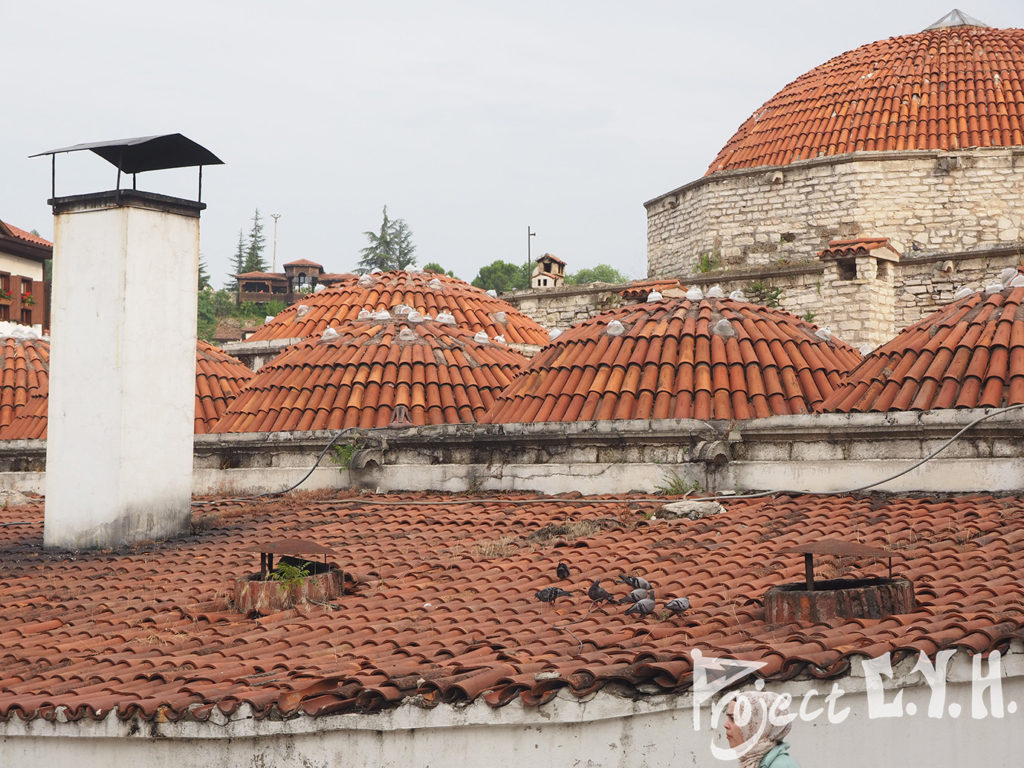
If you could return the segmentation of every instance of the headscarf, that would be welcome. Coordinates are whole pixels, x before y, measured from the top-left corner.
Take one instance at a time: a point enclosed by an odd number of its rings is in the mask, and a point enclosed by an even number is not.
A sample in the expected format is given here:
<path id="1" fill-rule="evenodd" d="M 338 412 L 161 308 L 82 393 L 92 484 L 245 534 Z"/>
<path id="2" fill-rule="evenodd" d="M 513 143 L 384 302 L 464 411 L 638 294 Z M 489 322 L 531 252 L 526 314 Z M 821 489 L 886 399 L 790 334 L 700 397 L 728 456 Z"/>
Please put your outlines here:
<path id="1" fill-rule="evenodd" d="M 738 694 L 735 700 L 737 709 L 742 707 L 751 714 L 749 720 L 742 726 L 737 723 L 745 743 L 759 733 L 760 737 L 746 753 L 739 758 L 739 768 L 758 768 L 761 759 L 780 742 L 784 739 L 791 729 L 791 723 L 775 724 L 771 719 L 777 719 L 788 713 L 788 708 L 778 705 L 779 694 L 766 691 L 752 691 Z"/>

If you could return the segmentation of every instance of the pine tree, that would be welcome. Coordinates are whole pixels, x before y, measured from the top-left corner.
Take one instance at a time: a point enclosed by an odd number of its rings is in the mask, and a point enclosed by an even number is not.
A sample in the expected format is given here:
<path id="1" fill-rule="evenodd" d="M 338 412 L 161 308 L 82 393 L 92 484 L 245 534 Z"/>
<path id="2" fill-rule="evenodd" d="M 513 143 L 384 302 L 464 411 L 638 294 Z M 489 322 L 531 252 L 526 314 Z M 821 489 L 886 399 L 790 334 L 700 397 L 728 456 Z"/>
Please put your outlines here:
<path id="1" fill-rule="evenodd" d="M 263 258 L 263 252 L 265 245 L 265 239 L 260 215 L 257 207 L 254 214 L 252 227 L 249 233 L 247 246 L 245 251 L 244 272 L 266 272 L 267 266 Z"/>
<path id="2" fill-rule="evenodd" d="M 228 275 L 229 279 L 225 285 L 227 290 L 233 293 L 237 294 L 239 290 L 239 282 L 236 275 L 245 272 L 246 248 L 242 231 L 240 229 L 237 247 L 232 261 L 233 267 L 233 272 Z"/>
<path id="3" fill-rule="evenodd" d="M 198 267 L 198 289 L 201 291 L 205 289 L 212 289 L 209 274 L 204 260 L 201 257 Z"/>
<path id="4" fill-rule="evenodd" d="M 401 219 L 390 220 L 384 205 L 382 223 L 379 232 L 367 231 L 363 233 L 368 239 L 369 245 L 361 250 L 361 258 L 356 273 L 364 274 L 378 268 L 384 271 L 403 270 L 415 264 L 415 246 L 412 242 L 412 233 L 405 221 Z"/>

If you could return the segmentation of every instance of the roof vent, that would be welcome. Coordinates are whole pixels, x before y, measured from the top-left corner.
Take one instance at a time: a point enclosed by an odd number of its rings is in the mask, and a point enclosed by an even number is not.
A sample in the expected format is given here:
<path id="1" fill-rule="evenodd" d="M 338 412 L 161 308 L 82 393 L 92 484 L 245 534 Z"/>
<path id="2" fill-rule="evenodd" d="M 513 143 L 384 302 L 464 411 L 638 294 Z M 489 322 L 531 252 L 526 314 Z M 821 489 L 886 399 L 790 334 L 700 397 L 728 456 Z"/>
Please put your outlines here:
<path id="1" fill-rule="evenodd" d="M 549 338 L 549 341 L 553 341 L 559 337 L 564 332 L 560 329 L 555 328 L 550 330 L 548 334 Z"/>
<path id="2" fill-rule="evenodd" d="M 381 310 L 376 312 L 372 316 L 374 320 L 382 321 L 391 320 L 391 314 L 386 310 Z"/>
<path id="3" fill-rule="evenodd" d="M 438 313 L 437 318 L 436 318 L 438 322 L 448 325 L 455 325 L 456 321 L 455 317 L 450 312 L 445 311 Z"/>
<path id="4" fill-rule="evenodd" d="M 418 338 L 416 333 L 408 327 L 403 327 L 399 332 L 398 336 L 401 341 L 410 342 L 414 341 Z"/>
<path id="5" fill-rule="evenodd" d="M 1010 280 L 1008 284 L 1011 287 L 1020 287 L 1024 286 L 1024 274 L 1018 274 Z"/>
<path id="6" fill-rule="evenodd" d="M 736 301 L 740 301 L 745 302 L 746 298 L 742 290 L 737 289 L 733 291 L 729 294 L 729 298 Z"/>
<path id="7" fill-rule="evenodd" d="M 765 619 L 770 624 L 782 624 L 796 622 L 829 623 L 836 619 L 865 618 L 879 619 L 890 615 L 912 612 L 917 606 L 912 582 L 902 577 L 893 578 L 891 572 L 892 551 L 834 539 L 824 539 L 779 550 L 780 554 L 793 553 L 803 554 L 805 562 L 805 582 L 771 587 L 764 595 Z M 888 578 L 837 579 L 814 581 L 814 555 L 863 558 L 887 558 L 889 562 Z"/>
<path id="8" fill-rule="evenodd" d="M 234 609 L 249 615 L 255 614 L 264 615 L 282 611 L 303 604 L 321 605 L 344 594 L 344 572 L 336 566 L 327 562 L 327 555 L 334 555 L 333 550 L 319 544 L 298 539 L 285 539 L 246 547 L 243 551 L 260 552 L 260 572 L 236 579 L 234 591 Z M 302 558 L 297 555 L 323 555 L 323 563 Z M 279 555 L 278 565 L 274 565 L 274 555 Z"/>
<path id="9" fill-rule="evenodd" d="M 623 325 L 618 319 L 612 319 L 607 326 L 607 334 L 614 337 L 616 336 L 620 336 L 626 331 Z"/>
<path id="10" fill-rule="evenodd" d="M 486 291 L 487 295 L 493 298 L 497 298 L 497 293 L 494 289 L 490 289 Z"/>
<path id="11" fill-rule="evenodd" d="M 507 343 L 504 336 L 501 334 L 497 334 L 493 339 L 493 341 L 501 344 L 505 344 Z"/>
<path id="12" fill-rule="evenodd" d="M 494 318 L 495 322 L 505 324 L 503 323 L 507 323 L 507 313 L 504 311 L 499 311 L 494 314 Z"/>
<path id="13" fill-rule="evenodd" d="M 954 9 L 938 20 L 924 29 L 924 31 L 957 26 L 968 26 L 987 27 L 991 26 L 979 20 L 964 13 L 958 9 Z"/>
<path id="14" fill-rule="evenodd" d="M 720 318 L 715 324 L 712 330 L 716 335 L 731 338 L 737 336 L 737 332 L 729 320 L 725 318 Z"/>
<path id="15" fill-rule="evenodd" d="M 399 304 L 392 308 L 393 313 L 396 317 L 400 317 L 408 314 L 413 309 L 407 305 L 403 304 Z"/>
<path id="16" fill-rule="evenodd" d="M 953 298 L 955 301 L 960 300 L 969 296 L 975 292 L 971 288 L 964 286 L 957 290 L 954 294 Z"/>
<path id="17" fill-rule="evenodd" d="M 359 279 L 358 283 L 360 286 L 365 287 L 372 286 L 374 283 L 374 279 L 369 275 L 364 275 Z"/>
<path id="18" fill-rule="evenodd" d="M 428 287 L 433 290 L 442 290 L 442 284 L 436 277 L 428 282 Z"/>
<path id="19" fill-rule="evenodd" d="M 301 317 L 305 316 L 309 311 L 308 305 L 301 304 L 297 305 L 296 312 L 296 316 Z"/>
<path id="20" fill-rule="evenodd" d="M 700 288 L 696 287 L 691 287 L 686 291 L 685 298 L 690 301 L 699 301 L 703 299 L 704 295 Z"/>
<path id="21" fill-rule="evenodd" d="M 724 292 L 719 285 L 715 285 L 709 289 L 706 294 L 706 298 L 724 298 L 725 295 Z"/>
<path id="22" fill-rule="evenodd" d="M 832 333 L 830 327 L 826 325 L 819 328 L 815 331 L 814 335 L 818 338 L 824 341 L 829 341 L 832 337 Z"/>
<path id="23" fill-rule="evenodd" d="M 999 282 L 1004 285 L 1008 285 L 1011 280 L 1019 274 L 1018 269 L 1010 267 L 1002 270 L 999 275 Z"/>
<path id="24" fill-rule="evenodd" d="M 487 343 L 489 339 L 487 334 L 483 331 L 479 331 L 474 335 L 474 340 L 478 343 Z"/>
<path id="25" fill-rule="evenodd" d="M 370 271 L 369 275 L 378 275 L 383 274 L 383 271 L 379 268 L 375 268 Z"/>
<path id="26" fill-rule="evenodd" d="M 392 428 L 401 428 L 415 426 L 410 417 L 408 409 L 406 405 L 401 404 L 394 407 L 388 426 Z"/>
<path id="27" fill-rule="evenodd" d="M 339 334 L 335 328 L 328 326 L 323 332 L 321 336 L 321 341 L 327 341 L 338 338 Z"/>
<path id="28" fill-rule="evenodd" d="M 415 310 L 410 310 L 406 317 L 409 322 L 416 323 L 422 322 L 426 318 Z"/>
<path id="29" fill-rule="evenodd" d="M 372 314 L 369 310 L 365 308 L 359 312 L 357 316 L 357 320 L 368 320 L 372 318 Z"/>

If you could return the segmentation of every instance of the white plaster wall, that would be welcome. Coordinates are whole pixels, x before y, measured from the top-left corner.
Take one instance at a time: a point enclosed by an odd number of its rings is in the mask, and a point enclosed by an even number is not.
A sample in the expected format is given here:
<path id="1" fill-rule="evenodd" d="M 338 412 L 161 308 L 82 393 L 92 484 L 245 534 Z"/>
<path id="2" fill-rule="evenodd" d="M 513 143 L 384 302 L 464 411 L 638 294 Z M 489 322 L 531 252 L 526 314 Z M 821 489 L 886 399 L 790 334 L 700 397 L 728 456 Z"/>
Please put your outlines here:
<path id="1" fill-rule="evenodd" d="M 47 461 L 45 545 L 76 548 L 109 546 L 140 539 L 165 537 L 188 529 L 191 482 L 195 378 L 195 326 L 199 233 L 199 219 L 126 205 L 121 207 L 82 209 L 56 216 Z"/>
<path id="2" fill-rule="evenodd" d="M 0 253 L 0 272 L 6 272 L 18 276 L 27 277 L 37 281 L 43 281 L 43 265 L 37 262 L 27 259 L 17 257 L 1 252 Z"/>
<path id="3" fill-rule="evenodd" d="M 690 696 L 648 695 L 637 701 L 602 691 L 582 703 L 564 692 L 541 708 L 528 708 L 516 703 L 495 710 L 482 703 L 422 709 L 412 704 L 375 715 L 349 715 L 281 721 L 253 719 L 245 706 L 228 719 L 205 724 L 122 722 L 112 713 L 99 723 L 24 723 L 16 717 L 0 724 L 0 756 L 7 765 L 46 765 L 50 768 L 108 768 L 112 765 L 143 765 L 154 768 L 200 765 L 217 768 L 364 766 L 378 768 L 487 766 L 517 768 L 529 763 L 547 768 L 691 766 L 735 766 L 712 756 L 711 741 L 725 744 L 712 726 L 709 705 L 704 705 L 696 721 Z M 998 690 L 1003 702 L 995 717 L 991 691 L 970 682 L 970 660 L 962 654 L 949 665 L 941 718 L 927 716 L 933 690 L 909 670 L 916 658 L 897 666 L 895 687 L 889 682 L 883 699 L 870 708 L 859 661 L 854 661 L 852 675 L 835 681 L 800 680 L 768 685 L 770 690 L 791 695 L 798 702 L 811 690 L 806 712 L 822 707 L 835 682 L 842 692 L 834 708 L 837 713 L 849 709 L 842 723 L 829 723 L 826 713 L 795 723 L 789 739 L 793 754 L 804 767 L 859 768 L 866 766 L 901 766 L 1017 768 L 1024 745 L 1024 687 L 1017 653 L 1005 659 Z M 877 717 L 880 703 L 896 709 L 891 717 Z M 985 717 L 978 708 L 975 698 L 985 705 Z"/>

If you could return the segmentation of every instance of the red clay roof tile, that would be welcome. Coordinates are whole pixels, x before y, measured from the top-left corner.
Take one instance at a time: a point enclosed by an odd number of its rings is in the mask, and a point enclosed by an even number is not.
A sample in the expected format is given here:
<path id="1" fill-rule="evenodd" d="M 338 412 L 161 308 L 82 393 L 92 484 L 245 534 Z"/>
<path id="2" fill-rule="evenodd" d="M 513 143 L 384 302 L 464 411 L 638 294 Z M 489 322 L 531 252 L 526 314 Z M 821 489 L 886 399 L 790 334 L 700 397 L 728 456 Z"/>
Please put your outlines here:
<path id="1" fill-rule="evenodd" d="M 1024 287 L 1008 288 L 996 293 L 976 292 L 944 307 L 901 332 L 897 337 L 868 355 L 818 407 L 821 412 L 856 412 L 958 408 L 997 407 L 1024 403 L 1024 388 L 1014 380 L 1024 375 Z"/>
<path id="2" fill-rule="evenodd" d="M 351 321 L 336 326 L 337 337 L 308 339 L 286 349 L 256 373 L 249 385 L 239 394 L 212 431 L 218 433 L 353 427 L 368 428 L 388 426 L 397 406 L 406 406 L 415 425 L 472 422 L 490 406 L 496 393 L 507 385 L 525 362 L 525 358 L 500 343 L 476 341 L 474 333 L 434 321 L 408 323 L 396 319 Z"/>
<path id="3" fill-rule="evenodd" d="M 422 314 L 436 315 L 440 312 L 449 312 L 454 316 L 459 327 L 487 333 L 491 338 L 502 334 L 509 345 L 544 345 L 548 339 L 547 331 L 507 302 L 490 296 L 484 291 L 455 278 L 440 274 L 416 272 L 395 271 L 363 276 L 352 276 L 285 309 L 250 337 L 248 341 L 258 341 L 318 336 L 329 326 L 356 319 L 362 310 L 393 312 L 394 308 L 403 304 Z"/>
<path id="4" fill-rule="evenodd" d="M 802 75 L 773 96 L 747 119 L 710 164 L 708 173 L 750 167 L 788 164 L 796 161 L 853 152 L 926 149 L 937 150 L 1024 145 L 1021 119 L 1024 109 L 1024 30 L 957 25 L 871 43 L 840 55 Z"/>
<path id="5" fill-rule="evenodd" d="M 522 373 L 499 396 L 485 418 L 486 423 L 530 422 L 542 413 L 547 421 L 654 418 L 655 407 L 662 418 L 735 419 L 809 411 L 837 386 L 841 376 L 860 361 L 859 354 L 843 342 L 817 338 L 814 326 L 785 312 L 731 299 L 705 298 L 699 301 L 670 299 L 611 310 L 571 327 L 536 355 Z M 612 320 L 620 321 L 627 331 L 619 337 L 606 332 Z M 725 320 L 726 326 L 715 331 L 716 326 Z"/>
<path id="6" fill-rule="evenodd" d="M 73 558 L 42 549 L 42 505 L 0 509 L 0 522 L 31 521 L 30 526 L 0 527 L 0 717 L 57 719 L 59 706 L 70 719 L 103 718 L 116 705 L 119 717 L 207 720 L 214 707 L 229 715 L 247 701 L 257 717 L 377 711 L 418 695 L 431 702 L 543 703 L 560 690 L 582 698 L 611 683 L 637 690 L 683 691 L 691 685 L 691 650 L 763 662 L 762 676 L 827 678 L 847 674 L 852 657 L 960 648 L 978 654 L 1024 638 L 1024 590 L 1017 575 L 1024 566 L 1024 498 L 975 495 L 954 498 L 796 497 L 722 501 L 726 511 L 701 521 L 648 519 L 663 502 L 625 496 L 613 499 L 500 495 L 493 498 L 414 494 L 369 497 L 345 494 L 304 494 L 260 506 L 227 500 L 197 508 L 197 534 L 175 541 L 118 553 L 79 553 Z M 759 602 L 768 586 L 802 579 L 802 558 L 776 554 L 782 548 L 828 536 L 846 538 L 853 528 L 860 543 L 897 550 L 895 571 L 915 581 L 920 606 L 910 613 L 877 620 L 855 619 L 824 624 L 767 625 Z M 347 593 L 329 603 L 252 619 L 233 611 L 227 597 L 233 580 L 257 569 L 253 554 L 244 549 L 283 536 L 307 538 L 332 547 L 336 562 L 354 577 Z M 671 596 L 689 596 L 694 605 L 683 618 L 623 616 L 622 606 L 593 607 L 581 594 L 595 577 L 619 595 L 613 579 L 625 571 L 641 571 L 658 589 L 659 606 Z M 885 574 L 884 562 L 816 559 L 818 578 Z M 549 606 L 534 599 L 535 591 L 555 582 L 555 564 L 563 559 L 573 571 L 565 586 L 577 594 Z M 572 636 L 552 626 L 553 617 L 574 622 Z"/>
<path id="7" fill-rule="evenodd" d="M 15 238 L 36 245 L 52 248 L 53 244 L 43 238 L 21 229 L 4 221 L 0 221 L 0 235 L 5 233 Z"/>
<path id="8" fill-rule="evenodd" d="M 197 341 L 196 363 L 196 392 L 194 425 L 196 434 L 206 434 L 225 411 L 229 402 L 253 376 L 252 371 L 238 360 L 205 341 Z M 45 439 L 47 431 L 48 395 L 48 381 L 44 378 L 31 389 L 31 396 L 25 405 L 17 410 L 15 417 L 9 423 L 0 425 L 0 440 L 29 439 Z M 48 363 L 49 341 L 34 342 Z"/>

